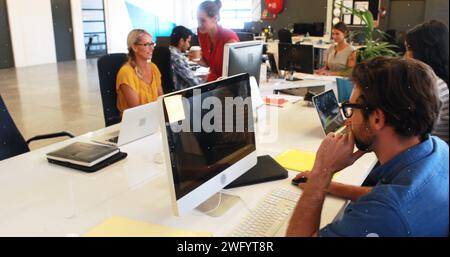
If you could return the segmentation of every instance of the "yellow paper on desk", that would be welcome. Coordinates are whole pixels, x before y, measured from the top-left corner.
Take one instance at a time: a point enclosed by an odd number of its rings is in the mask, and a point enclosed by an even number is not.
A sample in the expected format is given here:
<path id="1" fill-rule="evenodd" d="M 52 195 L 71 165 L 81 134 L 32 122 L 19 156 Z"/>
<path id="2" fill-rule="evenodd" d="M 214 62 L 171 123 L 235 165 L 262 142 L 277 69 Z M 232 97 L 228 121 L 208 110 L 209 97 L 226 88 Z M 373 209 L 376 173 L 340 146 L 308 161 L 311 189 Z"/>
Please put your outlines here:
<path id="1" fill-rule="evenodd" d="M 307 171 L 311 171 L 314 165 L 316 154 L 311 152 L 307 152 L 298 150 L 293 150 L 291 149 L 277 156 L 275 159 L 280 165 L 286 169 L 299 172 Z"/>
<path id="2" fill-rule="evenodd" d="M 209 237 L 213 234 L 206 232 L 200 232 L 181 230 L 169 227 L 137 221 L 122 217 L 116 217 L 112 217 L 95 227 L 84 235 L 84 237 Z"/>

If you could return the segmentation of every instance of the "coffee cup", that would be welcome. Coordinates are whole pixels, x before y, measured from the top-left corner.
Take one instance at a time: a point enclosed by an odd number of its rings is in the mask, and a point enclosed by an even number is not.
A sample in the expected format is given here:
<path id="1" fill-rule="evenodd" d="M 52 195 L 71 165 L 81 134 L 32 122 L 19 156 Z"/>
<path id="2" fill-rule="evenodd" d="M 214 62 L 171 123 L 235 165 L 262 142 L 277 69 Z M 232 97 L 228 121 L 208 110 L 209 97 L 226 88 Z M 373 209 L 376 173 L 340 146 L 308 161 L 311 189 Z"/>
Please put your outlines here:
<path id="1" fill-rule="evenodd" d="M 199 46 L 192 46 L 190 49 L 190 55 L 193 61 L 200 61 L 202 56 L 201 51 L 201 47 Z"/>

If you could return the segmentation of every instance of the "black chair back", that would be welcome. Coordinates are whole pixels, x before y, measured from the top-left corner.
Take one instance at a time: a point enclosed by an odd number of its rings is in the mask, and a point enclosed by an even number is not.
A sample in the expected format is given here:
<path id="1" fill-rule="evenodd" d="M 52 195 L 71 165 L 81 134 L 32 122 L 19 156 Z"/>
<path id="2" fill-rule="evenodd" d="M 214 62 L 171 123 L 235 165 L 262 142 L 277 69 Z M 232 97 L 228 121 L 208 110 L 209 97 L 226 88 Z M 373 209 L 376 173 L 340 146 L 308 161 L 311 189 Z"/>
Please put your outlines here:
<path id="1" fill-rule="evenodd" d="M 0 97 L 0 161 L 28 152 L 30 150 L 23 137 L 19 131 L 11 117 L 1 96 Z"/>
<path id="2" fill-rule="evenodd" d="M 285 29 L 280 29 L 278 32 L 278 38 L 280 43 L 283 43 L 292 44 L 292 34 L 289 30 Z"/>
<path id="3" fill-rule="evenodd" d="M 169 49 L 170 48 L 164 47 L 156 46 L 153 52 L 152 61 L 158 68 L 161 72 L 161 76 L 162 86 L 164 94 L 167 94 L 176 91 L 173 79 L 173 73 L 171 65 L 171 53 Z"/>
<path id="4" fill-rule="evenodd" d="M 107 127 L 121 122 L 121 118 L 119 110 L 117 108 L 116 78 L 118 72 L 122 66 L 122 65 L 126 63 L 128 59 L 127 54 L 119 53 L 117 54 L 109 54 L 102 57 L 98 60 L 98 72 L 99 76 L 100 88 L 102 100 L 105 125 Z"/>

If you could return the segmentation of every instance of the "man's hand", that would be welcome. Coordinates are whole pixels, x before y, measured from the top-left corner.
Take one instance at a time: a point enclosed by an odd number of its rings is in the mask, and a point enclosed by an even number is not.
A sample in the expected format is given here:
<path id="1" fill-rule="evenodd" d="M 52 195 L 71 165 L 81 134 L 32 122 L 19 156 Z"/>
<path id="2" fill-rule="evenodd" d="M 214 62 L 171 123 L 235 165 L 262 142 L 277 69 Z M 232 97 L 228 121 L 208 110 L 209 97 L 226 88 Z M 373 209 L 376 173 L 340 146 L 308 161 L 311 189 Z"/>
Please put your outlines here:
<path id="1" fill-rule="evenodd" d="M 357 160 L 363 156 L 366 152 L 358 150 L 359 151 L 354 152 L 355 144 L 355 140 L 352 131 L 348 128 L 348 133 L 344 134 L 340 134 L 330 133 L 324 140 L 318 150 L 313 170 L 313 172 L 326 172 L 332 175 L 337 172 L 344 169 L 353 164 Z"/>
<path id="2" fill-rule="evenodd" d="M 294 179 L 306 178 L 308 179 L 311 172 L 309 171 L 302 171 L 304 172 L 299 172 Z M 299 186 L 299 188 L 304 189 L 307 182 L 305 183 L 301 183 L 297 186 Z"/>

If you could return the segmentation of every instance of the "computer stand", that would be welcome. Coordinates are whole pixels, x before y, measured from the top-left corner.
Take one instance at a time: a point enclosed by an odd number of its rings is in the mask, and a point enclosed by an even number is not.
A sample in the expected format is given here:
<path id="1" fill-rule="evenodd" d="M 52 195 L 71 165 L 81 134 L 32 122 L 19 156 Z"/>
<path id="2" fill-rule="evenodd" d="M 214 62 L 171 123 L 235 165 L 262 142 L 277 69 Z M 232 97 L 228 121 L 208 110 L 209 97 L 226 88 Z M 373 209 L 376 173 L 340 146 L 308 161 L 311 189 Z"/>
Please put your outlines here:
<path id="1" fill-rule="evenodd" d="M 219 192 L 206 201 L 200 205 L 195 209 L 202 213 L 211 217 L 220 217 L 223 215 L 236 205 L 241 199 L 239 196 L 228 194 L 223 192 Z"/>

